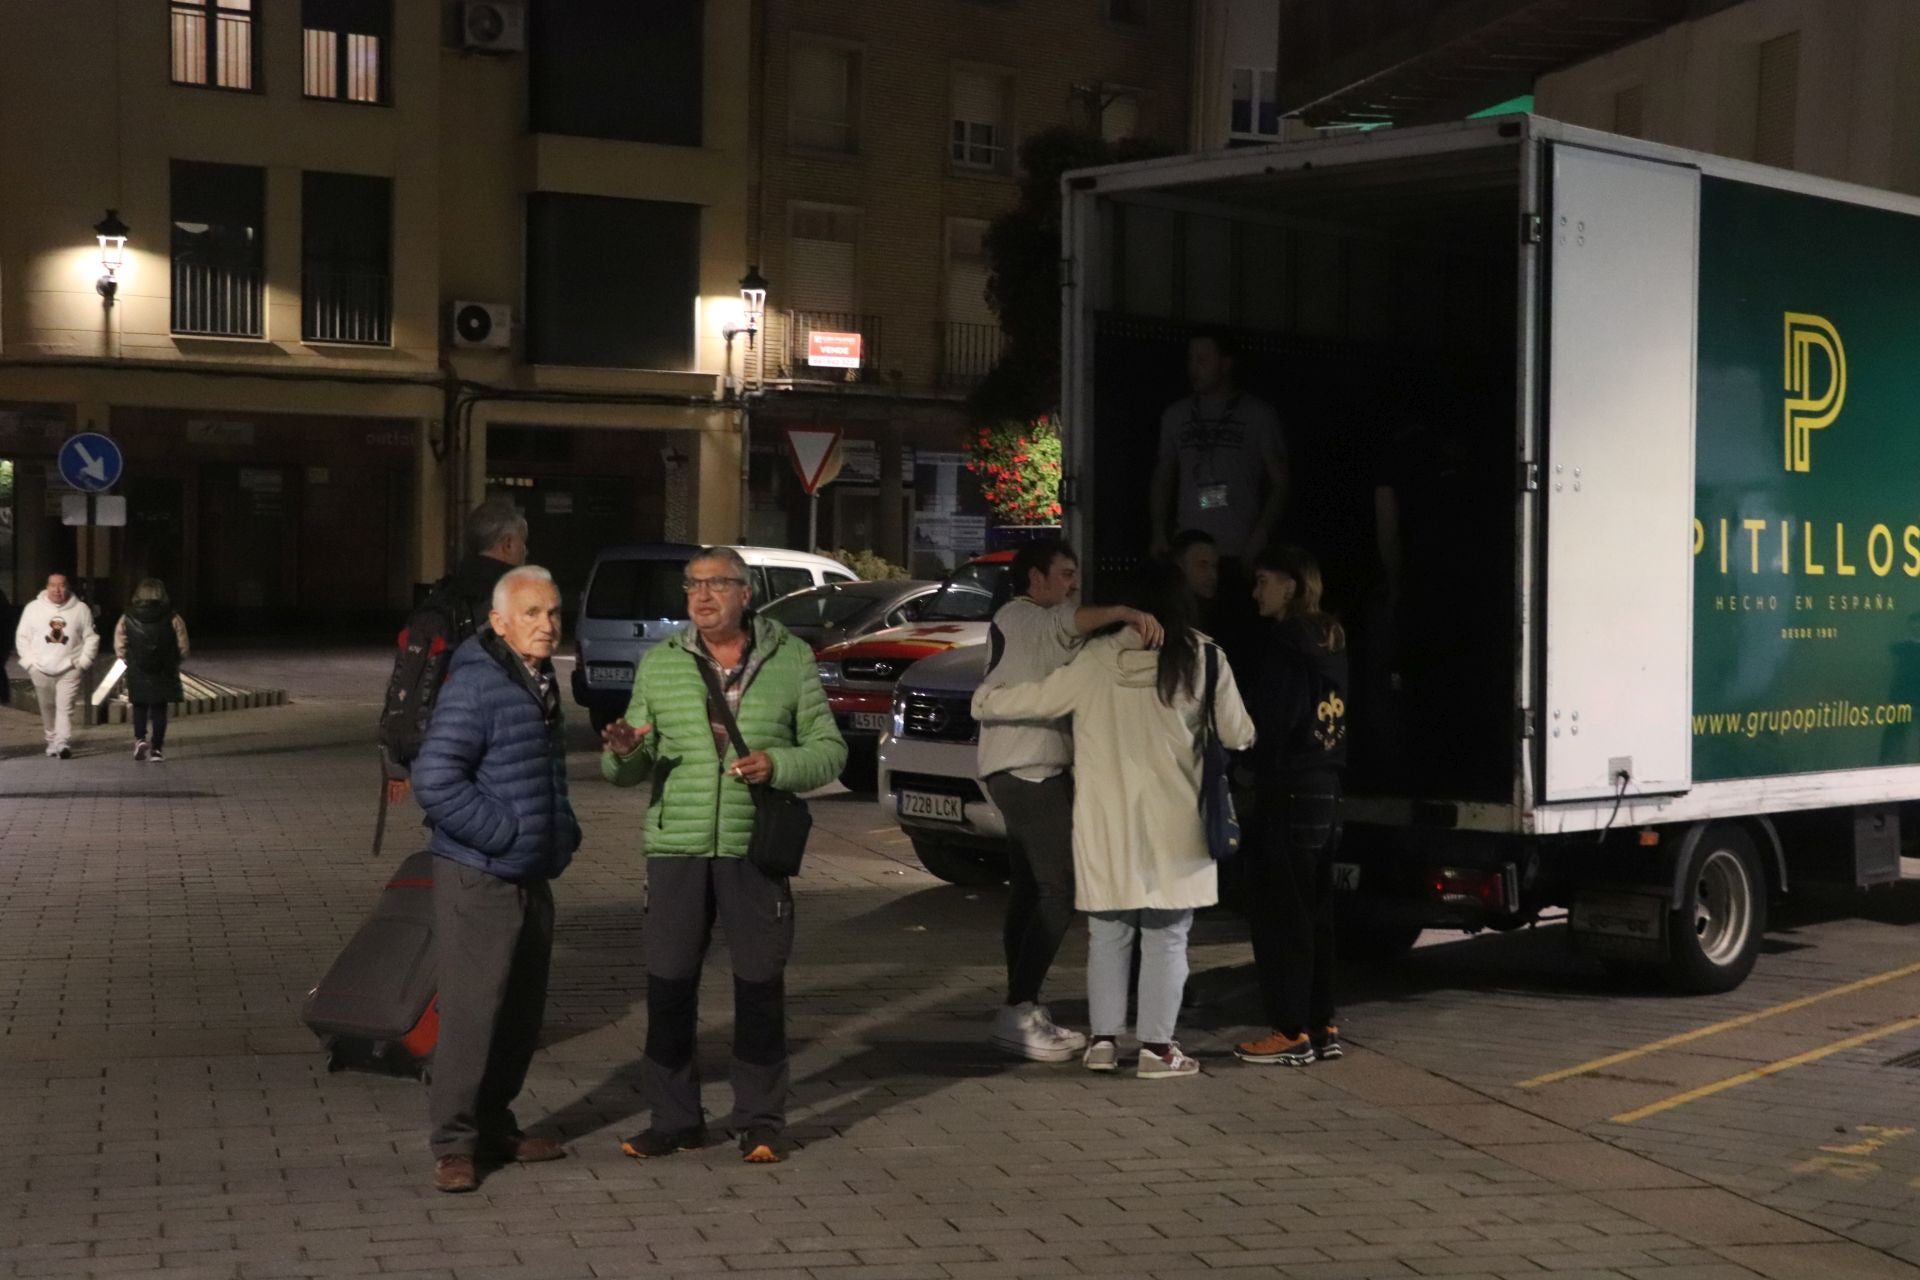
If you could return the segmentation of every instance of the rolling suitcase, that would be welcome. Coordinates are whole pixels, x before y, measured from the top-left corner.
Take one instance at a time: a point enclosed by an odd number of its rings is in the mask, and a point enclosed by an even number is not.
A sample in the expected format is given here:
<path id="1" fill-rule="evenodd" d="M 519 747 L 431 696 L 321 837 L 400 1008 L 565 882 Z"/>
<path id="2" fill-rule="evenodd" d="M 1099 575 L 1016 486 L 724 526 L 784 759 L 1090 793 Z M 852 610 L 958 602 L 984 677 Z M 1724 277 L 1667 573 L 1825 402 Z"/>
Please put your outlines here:
<path id="1" fill-rule="evenodd" d="M 428 1078 L 439 1031 L 433 946 L 433 880 L 436 858 L 423 850 L 407 857 L 386 884 L 373 913 L 350 940 L 306 999 L 302 1019 L 319 1036 L 328 1054 L 328 1070 L 363 1069 Z"/>

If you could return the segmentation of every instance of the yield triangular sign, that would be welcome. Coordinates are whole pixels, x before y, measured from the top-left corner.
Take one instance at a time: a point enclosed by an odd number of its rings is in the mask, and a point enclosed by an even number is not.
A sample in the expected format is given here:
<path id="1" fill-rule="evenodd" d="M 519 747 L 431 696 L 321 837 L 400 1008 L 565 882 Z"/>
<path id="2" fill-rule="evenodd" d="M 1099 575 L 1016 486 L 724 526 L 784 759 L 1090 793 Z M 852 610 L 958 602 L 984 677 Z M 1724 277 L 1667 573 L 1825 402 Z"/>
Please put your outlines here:
<path id="1" fill-rule="evenodd" d="M 843 433 L 838 429 L 809 429 L 791 428 L 786 431 L 789 452 L 805 493 L 811 495 L 822 485 L 831 481 L 839 472 L 841 463 L 839 445 Z"/>

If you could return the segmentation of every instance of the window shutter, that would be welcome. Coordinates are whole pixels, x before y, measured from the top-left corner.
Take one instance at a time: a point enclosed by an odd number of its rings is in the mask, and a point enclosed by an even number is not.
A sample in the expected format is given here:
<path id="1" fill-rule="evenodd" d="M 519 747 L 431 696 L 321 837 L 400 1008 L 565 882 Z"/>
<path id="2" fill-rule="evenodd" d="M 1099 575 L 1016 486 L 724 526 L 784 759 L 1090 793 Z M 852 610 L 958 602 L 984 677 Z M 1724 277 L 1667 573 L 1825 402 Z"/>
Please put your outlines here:
<path id="1" fill-rule="evenodd" d="M 998 77 L 978 72 L 957 72 L 953 82 L 953 115 L 956 120 L 1000 126 L 1005 108 L 1004 82 Z"/>
<path id="2" fill-rule="evenodd" d="M 799 207 L 792 212 L 787 291 L 793 310 L 850 313 L 856 308 L 855 273 L 857 249 L 857 218 L 851 211 Z"/>
<path id="3" fill-rule="evenodd" d="M 949 223 L 946 301 L 946 318 L 950 323 L 994 325 L 998 322 L 986 298 L 990 266 L 983 244 L 986 223 L 956 220 Z"/>
<path id="4" fill-rule="evenodd" d="M 1792 168 L 1795 157 L 1800 36 L 1796 31 L 1762 43 L 1759 47 L 1757 110 L 1754 159 L 1759 163 Z"/>
<path id="5" fill-rule="evenodd" d="M 791 101 L 795 143 L 806 146 L 845 149 L 850 145 L 850 86 L 851 54 L 847 51 L 813 44 L 795 43 L 791 59 L 792 75 Z"/>

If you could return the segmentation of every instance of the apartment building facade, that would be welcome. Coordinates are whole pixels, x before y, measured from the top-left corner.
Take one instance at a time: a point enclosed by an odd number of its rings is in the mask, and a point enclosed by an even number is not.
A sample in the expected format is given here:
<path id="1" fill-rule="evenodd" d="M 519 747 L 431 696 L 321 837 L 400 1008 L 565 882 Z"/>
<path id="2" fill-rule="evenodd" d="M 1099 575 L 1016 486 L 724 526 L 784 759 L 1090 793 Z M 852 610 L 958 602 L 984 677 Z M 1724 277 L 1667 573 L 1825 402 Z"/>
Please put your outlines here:
<path id="1" fill-rule="evenodd" d="M 739 529 L 740 413 L 722 400 L 727 331 L 741 324 L 738 282 L 748 265 L 750 0 L 574 0 L 526 5 L 382 0 L 7 0 L 0 51 L 0 480 L 0 584 L 19 595 L 52 570 L 85 576 L 110 603 L 142 576 L 163 576 L 185 608 L 218 629 L 387 622 L 443 567 L 461 511 L 489 492 L 511 494 L 529 511 L 535 554 L 575 588 L 597 544 L 623 540 L 733 537 Z M 81 534 L 60 524 L 59 442 L 79 429 L 112 435 L 126 457 L 127 526 Z M 109 298 L 97 230 L 111 210 L 128 232 Z"/>
<path id="2" fill-rule="evenodd" d="M 820 496 L 820 544 L 874 549 L 920 573 L 934 573 L 981 546 L 986 515 L 961 466 L 966 395 L 999 357 L 1001 332 L 985 293 L 989 270 L 982 237 L 993 219 L 1017 203 L 1019 145 L 1036 132 L 1071 123 L 1116 137 L 1149 136 L 1177 149 L 1190 145 L 1195 9 L 1187 0 L 764 0 L 755 27 L 755 164 L 751 255 L 772 282 L 764 359 L 767 394 L 754 411 L 750 538 L 799 546 L 807 529 L 806 500 L 784 454 L 783 433 L 794 427 L 842 430 L 846 468 Z M 810 364 L 810 333 L 858 333 L 862 353 L 857 370 Z"/>
<path id="3" fill-rule="evenodd" d="M 1913 92 L 1914 70 L 1920 67 L 1920 8 L 1904 0 L 1743 0 L 1577 65 L 1542 76 L 1536 87 L 1536 110 L 1542 115 L 1641 138 L 1907 193 L 1920 193 L 1920 95 Z"/>

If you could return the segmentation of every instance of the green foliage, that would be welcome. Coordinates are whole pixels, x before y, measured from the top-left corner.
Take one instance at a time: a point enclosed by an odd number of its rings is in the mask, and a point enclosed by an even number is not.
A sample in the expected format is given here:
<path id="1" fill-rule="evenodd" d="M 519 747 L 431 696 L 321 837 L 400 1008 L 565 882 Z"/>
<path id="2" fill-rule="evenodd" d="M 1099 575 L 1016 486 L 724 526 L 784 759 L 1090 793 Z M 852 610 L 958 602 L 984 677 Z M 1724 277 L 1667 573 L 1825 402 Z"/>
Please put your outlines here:
<path id="1" fill-rule="evenodd" d="M 850 569 L 861 579 L 876 581 L 902 580 L 911 576 L 906 568 L 892 563 L 871 550 L 824 550 L 819 553 L 838 561 Z"/>
<path id="2" fill-rule="evenodd" d="M 979 479 L 984 499 L 1004 523 L 1016 525 L 1053 524 L 1060 519 L 1061 443 L 1056 420 L 1049 416 L 1026 422 L 1015 421 L 980 427 L 967 444 L 967 470 Z"/>
<path id="3" fill-rule="evenodd" d="M 990 264 L 988 296 L 1007 339 L 1004 356 L 973 394 L 971 406 L 976 422 L 1030 421 L 1053 412 L 1058 404 L 1060 340 L 1061 177 L 1074 169 L 1172 154 L 1174 148 L 1146 140 L 1109 141 L 1084 129 L 1061 127 L 1034 134 L 1019 149 L 1023 176 L 1020 204 L 993 221 L 984 243 Z"/>

